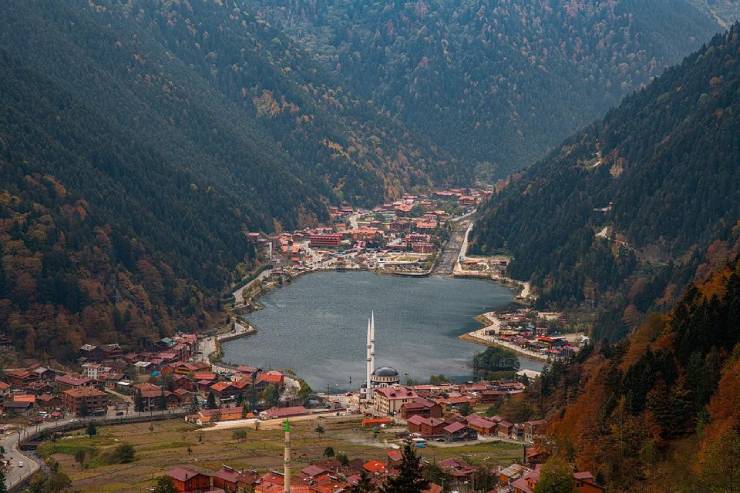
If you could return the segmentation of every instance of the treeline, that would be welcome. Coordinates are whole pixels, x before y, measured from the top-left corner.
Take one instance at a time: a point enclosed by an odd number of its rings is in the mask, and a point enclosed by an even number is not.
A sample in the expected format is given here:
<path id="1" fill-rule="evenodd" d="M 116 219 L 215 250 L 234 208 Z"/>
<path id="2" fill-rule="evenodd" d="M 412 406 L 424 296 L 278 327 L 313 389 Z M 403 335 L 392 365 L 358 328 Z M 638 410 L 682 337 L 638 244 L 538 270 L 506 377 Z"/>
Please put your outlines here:
<path id="1" fill-rule="evenodd" d="M 327 205 L 346 200 L 370 205 L 435 180 L 456 180 L 448 155 L 382 115 L 370 103 L 345 91 L 288 38 L 256 19 L 241 2 L 153 2 L 13 0 L 0 5 L 4 27 L 0 32 L 0 234 L 2 257 L 0 272 L 0 332 L 9 334 L 18 349 L 33 354 L 70 358 L 81 343 L 115 341 L 139 346 L 181 328 L 191 330 L 207 327 L 219 315 L 219 295 L 231 281 L 235 265 L 254 266 L 255 251 L 245 240 L 245 231 L 292 229 L 327 219 Z"/>
<path id="2" fill-rule="evenodd" d="M 603 344 L 594 352 L 563 371 L 557 383 L 562 385 L 576 377 L 577 395 L 553 394 L 550 398 L 551 431 L 559 449 L 581 468 L 589 469 L 608 485 L 610 491 L 633 491 L 657 487 L 666 491 L 730 491 L 739 479 L 736 463 L 740 449 L 740 330 L 740 263 L 736 260 L 705 280 L 691 286 L 669 315 L 653 315 L 625 341 L 614 345 Z"/>
<path id="3" fill-rule="evenodd" d="M 550 147 L 599 116 L 628 93 L 660 74 L 665 67 L 680 60 L 720 29 L 712 17 L 684 0 L 622 1 L 555 1 L 523 2 L 515 0 L 431 1 L 332 0 L 322 1 L 278 0 L 256 0 L 260 15 L 291 34 L 355 93 L 373 99 L 383 110 L 465 161 L 482 178 L 501 177 L 540 158 Z"/>
<path id="4" fill-rule="evenodd" d="M 738 55 L 740 28 L 737 24 L 640 91 L 628 97 L 605 118 L 565 141 L 560 147 L 497 194 L 484 209 L 472 236 L 474 253 L 506 252 L 514 256 L 509 272 L 513 277 L 531 281 L 539 292 L 539 305 L 600 307 L 605 309 L 596 331 L 597 338 L 623 336 L 651 308 L 670 305 L 701 262 L 706 250 L 716 261 L 727 261 L 734 245 L 740 213 L 740 115 Z"/>

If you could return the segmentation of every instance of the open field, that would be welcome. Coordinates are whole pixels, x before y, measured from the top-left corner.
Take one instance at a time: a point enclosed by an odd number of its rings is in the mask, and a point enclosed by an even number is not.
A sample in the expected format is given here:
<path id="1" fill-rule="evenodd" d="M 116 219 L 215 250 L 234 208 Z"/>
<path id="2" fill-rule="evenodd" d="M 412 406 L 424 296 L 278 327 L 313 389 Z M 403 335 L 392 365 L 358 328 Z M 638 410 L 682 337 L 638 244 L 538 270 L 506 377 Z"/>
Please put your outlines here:
<path id="1" fill-rule="evenodd" d="M 41 445 L 38 453 L 52 457 L 60 463 L 62 471 L 72 478 L 74 489 L 82 492 L 142 492 L 170 467 L 177 465 L 187 465 L 208 470 L 218 469 L 224 464 L 238 468 L 266 470 L 282 468 L 282 432 L 278 429 L 246 429 L 247 439 L 241 442 L 233 437 L 233 430 L 203 432 L 196 427 L 179 420 L 153 423 L 152 432 L 149 423 L 98 428 L 97 436 L 89 438 L 80 433 Z M 319 420 L 325 432 L 320 435 L 314 431 L 317 422 L 295 422 L 291 437 L 294 461 L 297 470 L 312 462 L 322 460 L 325 447 L 332 447 L 337 453 L 344 452 L 349 458 L 378 459 L 384 460 L 387 450 L 395 440 L 394 433 L 382 431 L 376 439 L 371 430 L 361 429 L 357 418 Z M 430 447 L 419 452 L 430 461 L 451 457 L 461 457 L 472 463 L 507 464 L 513 459 L 521 457 L 521 446 L 501 443 L 478 443 L 451 447 Z M 136 459 L 131 464 L 98 465 L 94 459 L 90 461 L 91 467 L 83 468 L 74 460 L 77 450 L 95 450 L 99 454 L 125 442 L 135 447 Z"/>

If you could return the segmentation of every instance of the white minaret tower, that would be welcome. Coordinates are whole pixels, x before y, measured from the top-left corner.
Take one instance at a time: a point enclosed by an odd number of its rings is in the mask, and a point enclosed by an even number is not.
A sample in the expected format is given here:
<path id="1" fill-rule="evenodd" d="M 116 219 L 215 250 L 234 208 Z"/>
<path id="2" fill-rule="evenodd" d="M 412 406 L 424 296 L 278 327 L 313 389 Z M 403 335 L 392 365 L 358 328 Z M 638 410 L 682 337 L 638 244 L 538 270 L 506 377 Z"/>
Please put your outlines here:
<path id="1" fill-rule="evenodd" d="M 370 353 L 371 361 L 371 369 L 370 367 L 371 375 L 375 370 L 375 330 L 374 315 L 374 311 L 371 311 L 370 330 L 370 341 L 371 349 Z"/>

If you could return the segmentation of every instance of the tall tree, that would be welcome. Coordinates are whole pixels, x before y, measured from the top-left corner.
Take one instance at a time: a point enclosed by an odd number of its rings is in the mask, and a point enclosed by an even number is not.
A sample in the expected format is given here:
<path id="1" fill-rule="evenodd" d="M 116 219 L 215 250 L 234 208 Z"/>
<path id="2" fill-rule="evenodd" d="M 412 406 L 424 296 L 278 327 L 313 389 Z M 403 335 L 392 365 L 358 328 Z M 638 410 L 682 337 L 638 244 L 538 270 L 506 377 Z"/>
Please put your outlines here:
<path id="1" fill-rule="evenodd" d="M 535 488 L 535 493 L 576 493 L 575 484 L 571 468 L 564 460 L 554 456 L 543 465 L 539 480 Z"/>
<path id="2" fill-rule="evenodd" d="M 375 487 L 372 482 L 367 472 L 363 469 L 360 474 L 360 478 L 356 484 L 350 488 L 350 493 L 370 493 L 375 491 Z"/>
<path id="3" fill-rule="evenodd" d="M 384 493 L 418 493 L 428 487 L 428 481 L 423 478 L 422 471 L 421 460 L 416 454 L 409 441 L 404 446 L 402 455 L 402 459 L 397 476 L 388 477 L 380 489 Z"/>

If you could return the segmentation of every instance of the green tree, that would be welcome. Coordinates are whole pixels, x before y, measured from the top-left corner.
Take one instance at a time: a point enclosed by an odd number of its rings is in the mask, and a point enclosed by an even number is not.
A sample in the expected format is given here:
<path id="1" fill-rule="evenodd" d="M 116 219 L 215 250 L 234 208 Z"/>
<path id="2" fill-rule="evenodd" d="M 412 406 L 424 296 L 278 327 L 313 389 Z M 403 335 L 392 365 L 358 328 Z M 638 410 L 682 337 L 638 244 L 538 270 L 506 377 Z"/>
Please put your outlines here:
<path id="1" fill-rule="evenodd" d="M 0 493 L 8 493 L 8 492 L 5 481 L 6 480 L 4 472 L 1 468 L 0 470 Z"/>
<path id="2" fill-rule="evenodd" d="M 216 409 L 217 405 L 215 395 L 211 390 L 208 394 L 206 404 L 206 408 L 209 409 Z"/>
<path id="3" fill-rule="evenodd" d="M 325 448 L 323 455 L 328 458 L 331 458 L 335 456 L 335 452 L 333 448 L 334 447 L 329 446 Z"/>
<path id="4" fill-rule="evenodd" d="M 261 400 L 269 407 L 273 407 L 278 405 L 279 401 L 280 394 L 279 389 L 276 385 L 270 384 L 263 390 L 260 396 Z"/>
<path id="5" fill-rule="evenodd" d="M 119 445 L 112 450 L 107 459 L 106 462 L 110 464 L 127 464 L 133 462 L 135 459 L 135 450 L 133 446 L 127 443 Z"/>
<path id="6" fill-rule="evenodd" d="M 472 412 L 472 408 L 469 403 L 463 403 L 463 404 L 459 406 L 458 410 L 462 416 L 467 416 L 471 414 Z"/>
<path id="7" fill-rule="evenodd" d="M 323 436 L 323 435 L 325 432 L 325 430 L 321 424 L 318 424 L 315 429 L 314 431 L 319 435 L 319 437 Z"/>
<path id="8" fill-rule="evenodd" d="M 438 385 L 451 382 L 447 379 L 449 378 L 442 374 L 438 374 L 440 375 L 431 375 L 430 378 L 430 384 L 434 385 Z"/>
<path id="9" fill-rule="evenodd" d="M 389 476 L 379 490 L 384 493 L 418 493 L 428 487 L 428 481 L 423 478 L 421 463 L 420 459 L 416 454 L 409 441 L 404 446 L 402 456 L 402 460 L 399 469 L 398 475 L 393 477 Z"/>
<path id="10" fill-rule="evenodd" d="M 162 387 L 160 396 L 158 398 L 158 408 L 161 412 L 162 411 L 167 409 L 167 402 L 165 394 L 165 390 L 164 387 Z"/>
<path id="11" fill-rule="evenodd" d="M 154 493 L 178 493 L 172 481 L 169 477 L 165 476 L 159 477 L 155 486 L 151 491 Z"/>
<path id="12" fill-rule="evenodd" d="M 232 434 L 232 438 L 239 441 L 243 441 L 246 440 L 247 434 L 246 430 L 241 429 L 239 430 L 235 430 Z"/>
<path id="13" fill-rule="evenodd" d="M 137 412 L 143 412 L 143 400 L 139 392 L 137 390 L 134 395 L 134 410 Z"/>
<path id="14" fill-rule="evenodd" d="M 89 422 L 86 428 L 86 434 L 91 437 L 96 435 L 97 433 L 97 427 L 95 423 L 91 421 L 92 422 Z"/>
<path id="15" fill-rule="evenodd" d="M 340 463 L 343 467 L 349 465 L 349 459 L 346 453 L 342 452 L 340 452 L 336 454 L 336 458 Z"/>
<path id="16" fill-rule="evenodd" d="M 363 469 L 360 474 L 360 478 L 356 484 L 350 488 L 350 493 L 370 493 L 375 491 L 375 487 L 372 482 L 367 472 Z"/>
<path id="17" fill-rule="evenodd" d="M 75 452 L 74 457 L 75 461 L 81 466 L 84 466 L 87 455 L 87 451 L 84 449 L 80 449 Z"/>
<path id="18" fill-rule="evenodd" d="M 535 493 L 576 493 L 575 482 L 571 468 L 564 460 L 554 456 L 543 465 L 539 480 L 535 488 Z"/>

